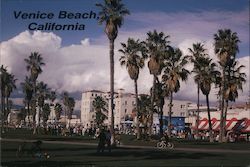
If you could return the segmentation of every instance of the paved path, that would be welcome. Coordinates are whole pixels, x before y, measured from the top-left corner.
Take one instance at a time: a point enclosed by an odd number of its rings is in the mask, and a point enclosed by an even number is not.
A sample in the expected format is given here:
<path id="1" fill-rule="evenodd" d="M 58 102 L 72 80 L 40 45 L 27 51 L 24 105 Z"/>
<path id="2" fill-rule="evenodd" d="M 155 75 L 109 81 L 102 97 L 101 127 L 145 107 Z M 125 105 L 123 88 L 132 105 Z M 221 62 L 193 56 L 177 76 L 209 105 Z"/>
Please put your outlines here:
<path id="1" fill-rule="evenodd" d="M 216 149 L 198 148 L 174 148 L 173 150 L 181 151 L 196 152 L 216 153 L 246 153 L 250 154 L 250 150 L 241 150 L 223 149 Z M 79 142 L 73 141 L 75 142 L 69 141 L 48 141 L 44 140 L 43 143 L 54 144 L 62 144 L 79 145 L 84 145 L 93 146 L 97 146 L 97 143 L 91 143 Z M 125 145 L 121 145 L 117 147 L 123 148 L 127 148 L 142 149 L 149 149 L 156 150 L 156 147 L 150 146 L 143 146 Z M 1 141 L 5 141 L 22 142 L 33 142 L 38 140 L 32 140 L 16 139 L 12 139 L 0 138 Z"/>

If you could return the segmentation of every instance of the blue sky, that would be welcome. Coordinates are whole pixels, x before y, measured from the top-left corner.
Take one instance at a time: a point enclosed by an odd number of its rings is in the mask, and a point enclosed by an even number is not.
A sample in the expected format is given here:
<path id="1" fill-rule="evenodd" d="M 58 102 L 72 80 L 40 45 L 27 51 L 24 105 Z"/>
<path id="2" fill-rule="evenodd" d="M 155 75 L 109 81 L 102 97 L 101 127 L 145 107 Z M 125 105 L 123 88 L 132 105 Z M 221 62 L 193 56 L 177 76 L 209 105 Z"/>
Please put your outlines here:
<path id="1" fill-rule="evenodd" d="M 108 39 L 103 31 L 104 26 L 98 25 L 96 19 L 78 20 L 59 20 L 55 18 L 52 20 L 23 20 L 14 18 L 14 11 L 33 12 L 51 12 L 55 14 L 62 10 L 70 12 L 88 12 L 92 10 L 98 14 L 98 8 L 94 5 L 103 0 L 73 0 L 75 1 L 64 0 L 1 0 L 1 64 L 4 64 L 18 79 L 18 85 L 23 80 L 28 73 L 25 69 L 25 65 L 23 61 L 31 52 L 36 51 L 42 54 L 46 65 L 43 69 L 44 72 L 39 76 L 38 80 L 46 82 L 50 87 L 59 91 L 67 91 L 81 98 L 81 92 L 92 89 L 99 89 L 105 91 L 109 90 L 109 78 Z M 144 40 L 148 31 L 156 30 L 161 31 L 170 36 L 170 40 L 172 45 L 181 49 L 184 54 L 189 54 L 188 49 L 193 43 L 200 42 L 204 43 L 209 55 L 216 61 L 216 56 L 213 50 L 213 35 L 220 29 L 230 28 L 232 31 L 237 33 L 241 41 L 240 46 L 240 52 L 237 56 L 240 63 L 246 66 L 244 72 L 248 75 L 247 82 L 244 86 L 244 92 L 240 94 L 239 101 L 245 101 L 249 94 L 249 4 L 249 0 L 144 0 L 123 0 L 123 2 L 130 11 L 132 15 L 127 16 L 115 42 L 115 89 L 123 88 L 128 92 L 133 92 L 133 82 L 129 77 L 125 68 L 121 68 L 118 61 L 121 55 L 117 50 L 121 49 L 120 42 L 126 42 L 129 37 L 137 38 Z M 28 23 L 35 22 L 43 23 L 48 21 L 63 24 L 75 23 L 77 22 L 85 24 L 86 26 L 84 31 L 27 31 Z M 184 99 L 192 101 L 196 101 L 196 88 L 191 75 L 187 83 L 182 83 L 180 91 L 175 96 L 175 98 Z M 140 93 L 148 93 L 152 84 L 152 76 L 149 74 L 146 66 L 141 72 L 138 82 Z M 20 87 L 13 93 L 13 97 L 23 97 Z M 211 93 L 211 101 L 215 102 L 217 90 L 215 88 Z M 188 66 L 190 71 L 193 66 Z M 18 103 L 23 103 L 21 99 Z"/>
<path id="2" fill-rule="evenodd" d="M 65 10 L 71 12 L 80 12 L 84 11 L 87 12 L 91 10 L 98 12 L 98 8 L 94 5 L 102 0 L 73 0 L 75 1 L 62 0 L 1 0 L 1 41 L 7 40 L 17 35 L 21 32 L 27 29 L 27 24 L 33 22 L 33 20 L 25 20 L 19 19 L 15 19 L 14 16 L 13 11 L 19 11 L 36 12 L 36 11 L 57 13 L 61 10 Z M 122 28 L 122 30 L 129 30 L 138 29 L 144 25 L 130 19 L 135 13 L 147 13 L 162 12 L 167 14 L 170 13 L 188 12 L 189 13 L 199 13 L 203 11 L 220 11 L 239 12 L 248 9 L 249 4 L 249 0 L 208 0 L 206 1 L 196 0 L 137 0 L 123 0 L 129 10 L 131 11 L 131 16 L 125 20 L 125 24 Z M 103 35 L 103 27 L 97 25 L 96 20 L 92 19 L 88 20 L 76 20 L 71 22 L 83 22 L 86 26 L 85 31 L 55 31 L 53 32 L 58 35 L 63 38 L 62 44 L 63 46 L 71 44 L 77 44 L 81 39 L 86 38 L 98 38 L 98 36 Z M 66 23 L 70 23 L 70 20 L 59 20 L 55 18 L 52 22 Z M 247 49 L 243 43 L 242 47 L 244 50 L 244 53 Z M 44 22 L 41 20 L 35 20 L 34 21 L 39 22 Z"/>

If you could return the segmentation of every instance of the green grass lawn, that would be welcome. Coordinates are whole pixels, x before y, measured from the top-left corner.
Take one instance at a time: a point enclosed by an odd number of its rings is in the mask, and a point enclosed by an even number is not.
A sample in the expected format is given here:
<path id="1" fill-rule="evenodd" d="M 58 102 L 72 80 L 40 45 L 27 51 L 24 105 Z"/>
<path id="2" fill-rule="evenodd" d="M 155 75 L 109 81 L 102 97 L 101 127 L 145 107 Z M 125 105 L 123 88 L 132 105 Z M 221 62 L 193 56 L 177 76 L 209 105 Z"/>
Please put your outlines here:
<path id="1" fill-rule="evenodd" d="M 22 129 L 9 129 L 6 133 L 2 135 L 3 138 L 26 139 L 42 140 L 51 141 L 74 141 L 79 142 L 96 143 L 99 141 L 89 136 L 57 136 L 40 134 L 38 135 L 34 135 L 32 134 L 32 130 Z M 184 148 L 194 148 L 221 149 L 246 150 L 250 150 L 250 144 L 249 142 L 227 143 L 210 143 L 207 141 L 184 140 L 182 139 L 173 139 L 172 141 L 175 145 L 175 147 Z M 121 140 L 122 144 L 128 145 L 149 146 L 155 146 L 157 141 L 157 140 L 148 141 L 142 140 L 137 140 L 136 141 L 135 136 L 129 135 L 121 135 Z"/>
<path id="2" fill-rule="evenodd" d="M 96 147 L 94 146 L 73 145 L 63 144 L 42 144 L 42 149 L 50 155 L 50 159 L 42 159 L 34 158 L 29 155 L 24 155 L 20 158 L 16 157 L 16 151 L 20 142 L 7 142 L 3 141 L 1 144 L 2 148 L 1 160 L 2 166 L 30 166 L 34 167 L 43 166 L 86 166 L 90 167 L 113 166 L 143 166 L 141 167 L 148 166 L 216 166 L 245 166 L 250 165 L 249 154 L 216 153 L 185 152 L 179 151 L 162 151 L 151 149 L 129 149 L 119 148 L 113 149 L 111 153 L 106 152 L 102 153 L 96 153 Z"/>
<path id="3" fill-rule="evenodd" d="M 156 149 L 120 148 L 113 149 L 111 153 L 106 152 L 104 153 L 96 153 L 96 146 L 75 145 L 67 144 L 59 144 L 43 143 L 42 149 L 49 153 L 51 157 L 48 159 L 42 159 L 34 158 L 29 155 L 25 155 L 20 158 L 16 157 L 16 150 L 21 143 L 19 142 L 1 141 L 1 166 L 30 166 L 34 167 L 43 166 L 86 166 L 90 167 L 109 166 L 130 166 L 134 167 L 139 166 L 143 167 L 146 166 L 218 166 L 246 166 L 250 165 L 250 153 L 230 153 L 225 151 L 224 153 L 211 152 L 179 151 L 175 150 L 169 151 L 161 151 Z M 11 129 L 1 136 L 2 138 L 35 140 L 50 141 L 61 141 L 91 143 L 97 143 L 97 140 L 87 136 L 57 136 L 38 134 L 40 135 L 33 135 L 32 130 L 18 129 Z M 190 148 L 213 149 L 221 149 L 246 150 L 250 150 L 250 144 L 245 142 L 239 143 L 211 143 L 202 141 L 174 140 L 176 148 Z M 136 140 L 134 136 L 122 135 L 122 143 L 128 145 L 151 146 L 155 146 L 156 141 L 150 141 Z"/>

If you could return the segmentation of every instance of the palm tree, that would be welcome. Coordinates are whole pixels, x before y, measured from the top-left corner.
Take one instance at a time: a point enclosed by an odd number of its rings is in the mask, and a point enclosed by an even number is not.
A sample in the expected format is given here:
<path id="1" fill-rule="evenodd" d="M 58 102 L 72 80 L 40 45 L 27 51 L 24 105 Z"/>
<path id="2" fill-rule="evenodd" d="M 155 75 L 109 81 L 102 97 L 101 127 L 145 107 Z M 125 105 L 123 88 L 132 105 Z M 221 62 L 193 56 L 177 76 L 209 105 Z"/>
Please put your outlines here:
<path id="1" fill-rule="evenodd" d="M 163 109 L 165 102 L 165 98 L 168 94 L 168 91 L 165 86 L 164 83 L 162 83 L 158 81 L 157 82 L 155 86 L 155 101 L 156 105 L 158 108 L 158 113 L 160 116 L 159 120 L 160 126 L 160 135 L 162 138 L 163 134 Z"/>
<path id="2" fill-rule="evenodd" d="M 135 111 L 136 109 L 136 116 L 138 120 L 138 90 L 137 81 L 139 76 L 140 68 L 141 70 L 144 66 L 144 62 L 146 57 L 147 57 L 146 53 L 146 49 L 142 43 L 137 40 L 135 41 L 134 39 L 130 38 L 129 38 L 127 42 L 127 44 L 123 43 L 121 43 L 123 49 L 118 50 L 123 54 L 120 59 L 121 66 L 126 66 L 127 69 L 130 77 L 133 81 L 134 80 L 135 91 L 136 99 L 136 106 Z M 137 134 L 137 139 L 141 138 L 140 137 L 139 125 L 139 121 L 137 120 L 136 126 Z"/>
<path id="3" fill-rule="evenodd" d="M 170 37 L 168 36 L 167 36 L 162 32 L 158 33 L 155 29 L 152 33 L 150 30 L 147 34 L 146 44 L 148 55 L 149 58 L 150 56 L 150 59 L 148 63 L 148 67 L 151 75 L 153 75 L 153 88 L 151 98 L 151 123 L 149 131 L 149 135 L 153 134 L 152 133 L 153 114 L 155 97 L 155 86 L 158 75 L 160 75 L 162 71 L 162 69 L 164 65 L 164 59 L 166 51 L 167 46 L 170 42 L 166 40 Z"/>
<path id="4" fill-rule="evenodd" d="M 94 100 L 92 104 L 94 108 L 94 109 L 96 112 L 96 116 L 95 120 L 98 127 L 101 128 L 103 125 L 104 120 L 108 118 L 107 115 L 107 103 L 101 96 L 97 96 Z"/>
<path id="5" fill-rule="evenodd" d="M 32 82 L 30 78 L 26 76 L 25 81 L 21 83 L 21 84 L 23 91 L 24 95 L 25 93 L 25 100 L 27 103 L 27 107 L 28 113 L 27 111 L 28 119 L 28 125 L 30 122 L 30 118 L 29 120 L 30 112 L 30 105 L 33 95 L 33 86 Z"/>
<path id="6" fill-rule="evenodd" d="M 240 66 L 238 61 L 235 61 L 232 65 L 230 69 L 226 69 L 225 76 L 226 81 L 225 88 L 225 95 L 224 93 L 225 99 L 225 108 L 223 122 L 223 128 L 225 132 L 226 130 L 225 128 L 226 124 L 226 120 L 228 104 L 229 101 L 235 101 L 238 96 L 238 90 L 243 90 L 242 84 L 243 85 L 246 81 L 246 74 L 241 72 L 242 69 L 246 67 L 242 65 L 241 64 Z"/>
<path id="7" fill-rule="evenodd" d="M 5 93 L 6 103 L 6 110 L 7 112 L 5 116 L 8 116 L 6 115 L 10 112 L 9 101 L 10 94 L 12 93 L 15 88 L 16 90 L 16 86 L 15 83 L 17 80 L 13 74 L 8 74 L 7 81 L 5 85 L 5 91 L 4 95 Z"/>
<path id="8" fill-rule="evenodd" d="M 1 69 L 1 97 L 2 115 L 2 124 L 7 118 L 7 116 L 10 111 L 9 100 L 9 98 L 14 89 L 16 89 L 16 87 L 15 83 L 17 79 L 15 79 L 15 76 L 7 71 L 7 67 L 4 67 L 2 64 Z"/>
<path id="9" fill-rule="evenodd" d="M 168 136 L 172 137 L 171 136 L 171 121 L 172 109 L 173 103 L 172 105 L 173 97 L 173 93 L 175 93 L 179 91 L 180 87 L 180 80 L 185 81 L 189 78 L 188 77 L 189 72 L 185 67 L 185 66 L 188 62 L 188 56 L 183 56 L 181 51 L 178 48 L 174 49 L 173 47 L 169 46 L 168 48 L 167 55 L 165 63 L 164 73 L 162 77 L 162 79 L 166 87 L 169 92 L 169 99 L 170 97 L 169 104 L 169 111 L 168 116 L 169 114 L 168 121 Z"/>
<path id="10" fill-rule="evenodd" d="M 216 83 L 216 78 L 220 76 L 220 72 L 216 70 L 216 64 L 211 61 L 213 60 L 207 57 L 203 57 L 200 61 L 201 66 L 202 66 L 200 70 L 201 70 L 200 81 L 200 87 L 202 92 L 206 97 L 207 109 L 209 125 L 209 134 L 210 142 L 213 142 L 212 126 L 211 121 L 210 111 L 209 100 L 209 95 L 211 88 L 212 83 Z"/>
<path id="11" fill-rule="evenodd" d="M 69 97 L 68 102 L 68 108 L 67 112 L 68 110 L 67 117 L 69 120 L 69 125 L 70 127 L 70 122 L 72 118 L 72 116 L 74 109 L 75 105 L 75 101 L 73 97 Z"/>
<path id="12" fill-rule="evenodd" d="M 1 78 L 1 83 L 0 81 L 1 87 L 1 112 L 2 110 L 1 114 L 2 112 L 1 118 L 2 116 L 2 122 L 3 124 L 3 120 L 5 111 L 5 96 L 4 91 L 5 93 L 5 87 L 7 80 L 8 76 L 7 67 L 4 67 L 2 64 L 0 70 L 1 74 L 0 72 Z"/>
<path id="13" fill-rule="evenodd" d="M 46 129 L 45 126 L 46 122 L 47 122 L 51 111 L 50 104 L 46 103 L 45 103 L 42 108 L 43 112 L 43 114 L 42 112 L 43 117 L 44 131 Z"/>
<path id="14" fill-rule="evenodd" d="M 37 98 L 36 97 L 36 81 L 38 77 L 38 75 L 42 73 L 42 68 L 40 67 L 46 64 L 43 61 L 43 59 L 41 55 L 37 52 L 32 52 L 28 59 L 24 59 L 24 61 L 25 61 L 27 65 L 26 66 L 27 71 L 31 72 L 30 73 L 30 78 L 33 84 L 33 89 L 34 97 L 33 95 L 35 105 L 32 107 L 36 107 Z M 32 133 L 36 133 L 36 127 L 34 123 L 34 132 Z M 33 109 L 34 111 L 34 108 Z"/>
<path id="15" fill-rule="evenodd" d="M 114 102 L 113 104 L 114 98 L 114 42 L 118 34 L 118 28 L 122 26 L 123 22 L 125 16 L 129 14 L 129 10 L 125 8 L 124 4 L 121 3 L 121 0 L 105 0 L 103 4 L 96 4 L 96 6 L 100 8 L 99 17 L 99 24 L 105 23 L 105 30 L 104 30 L 109 40 L 110 52 L 110 89 L 111 109 L 111 123 L 110 127 L 111 135 L 111 144 L 115 143 L 114 142 L 114 112 L 113 114 L 114 106 Z"/>
<path id="16" fill-rule="evenodd" d="M 59 120 L 63 109 L 61 104 L 60 103 L 56 103 L 54 109 L 55 109 L 55 113 L 57 121 Z"/>
<path id="17" fill-rule="evenodd" d="M 146 134 L 147 130 L 147 124 L 152 120 L 149 120 L 151 111 L 151 99 L 149 95 L 141 94 L 138 100 L 138 107 L 139 105 L 138 112 L 138 120 L 140 123 L 142 128 L 144 128 L 143 135 L 144 137 L 147 133 Z"/>
<path id="18" fill-rule="evenodd" d="M 49 98 L 50 94 L 50 88 L 48 88 L 47 84 L 46 84 L 43 82 L 39 82 L 37 85 L 37 93 L 38 107 L 39 107 L 37 115 L 38 115 L 38 127 L 40 124 L 40 118 L 41 112 L 42 110 L 43 120 L 43 124 L 45 129 L 45 122 L 46 124 L 44 117 L 46 117 L 46 113 L 44 113 L 44 112 L 43 108 L 44 110 L 45 100 L 47 100 Z"/>
<path id="19" fill-rule="evenodd" d="M 217 33 L 218 34 L 214 34 L 215 46 L 215 53 L 219 59 L 219 63 L 221 67 L 222 71 L 221 83 L 220 86 L 221 86 L 220 90 L 221 90 L 220 94 L 221 98 L 221 102 L 220 127 L 220 134 L 219 141 L 221 142 L 225 141 L 225 131 L 223 127 L 225 123 L 224 117 L 225 119 L 225 111 L 226 110 L 225 106 L 225 102 L 226 82 L 226 68 L 230 69 L 230 68 L 235 60 L 236 56 L 236 55 L 239 51 L 238 43 L 240 42 L 236 32 L 233 32 L 229 29 L 219 29 Z"/>
<path id="20" fill-rule="evenodd" d="M 70 125 L 70 121 L 72 116 L 72 114 L 74 110 L 75 105 L 75 101 L 74 98 L 70 97 L 68 93 L 69 92 L 64 92 L 62 96 L 62 98 L 65 110 L 64 113 L 65 111 L 65 124 L 66 122 L 66 116 L 67 114 L 68 122 L 67 127 L 71 126 Z"/>
<path id="21" fill-rule="evenodd" d="M 197 44 L 193 44 L 193 47 L 188 49 L 191 55 L 190 56 L 191 62 L 192 62 L 194 66 L 192 72 L 193 73 L 195 74 L 194 79 L 194 80 L 197 85 L 197 110 L 196 119 L 195 130 L 196 128 L 195 134 L 198 136 L 199 115 L 200 97 L 200 78 L 202 74 L 201 75 L 201 70 L 202 66 L 200 61 L 201 61 L 206 54 L 205 52 L 204 45 L 200 43 L 195 43 Z"/>

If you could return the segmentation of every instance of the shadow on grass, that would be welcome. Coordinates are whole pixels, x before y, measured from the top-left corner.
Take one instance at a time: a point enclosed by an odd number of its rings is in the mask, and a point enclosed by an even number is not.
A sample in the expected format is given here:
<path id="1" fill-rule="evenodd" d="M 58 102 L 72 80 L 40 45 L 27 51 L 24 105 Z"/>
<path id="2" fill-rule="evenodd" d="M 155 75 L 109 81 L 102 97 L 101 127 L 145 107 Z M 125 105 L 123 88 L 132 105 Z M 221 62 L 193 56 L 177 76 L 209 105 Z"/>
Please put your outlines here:
<path id="1" fill-rule="evenodd" d="M 71 161 L 31 161 L 33 162 L 29 161 L 13 161 L 11 162 L 5 162 L 1 164 L 4 167 L 4 166 L 13 167 L 11 166 L 16 167 L 39 167 L 56 166 L 60 167 L 69 166 L 75 166 L 88 167 L 92 167 L 95 165 L 90 163 L 86 163 Z"/>

